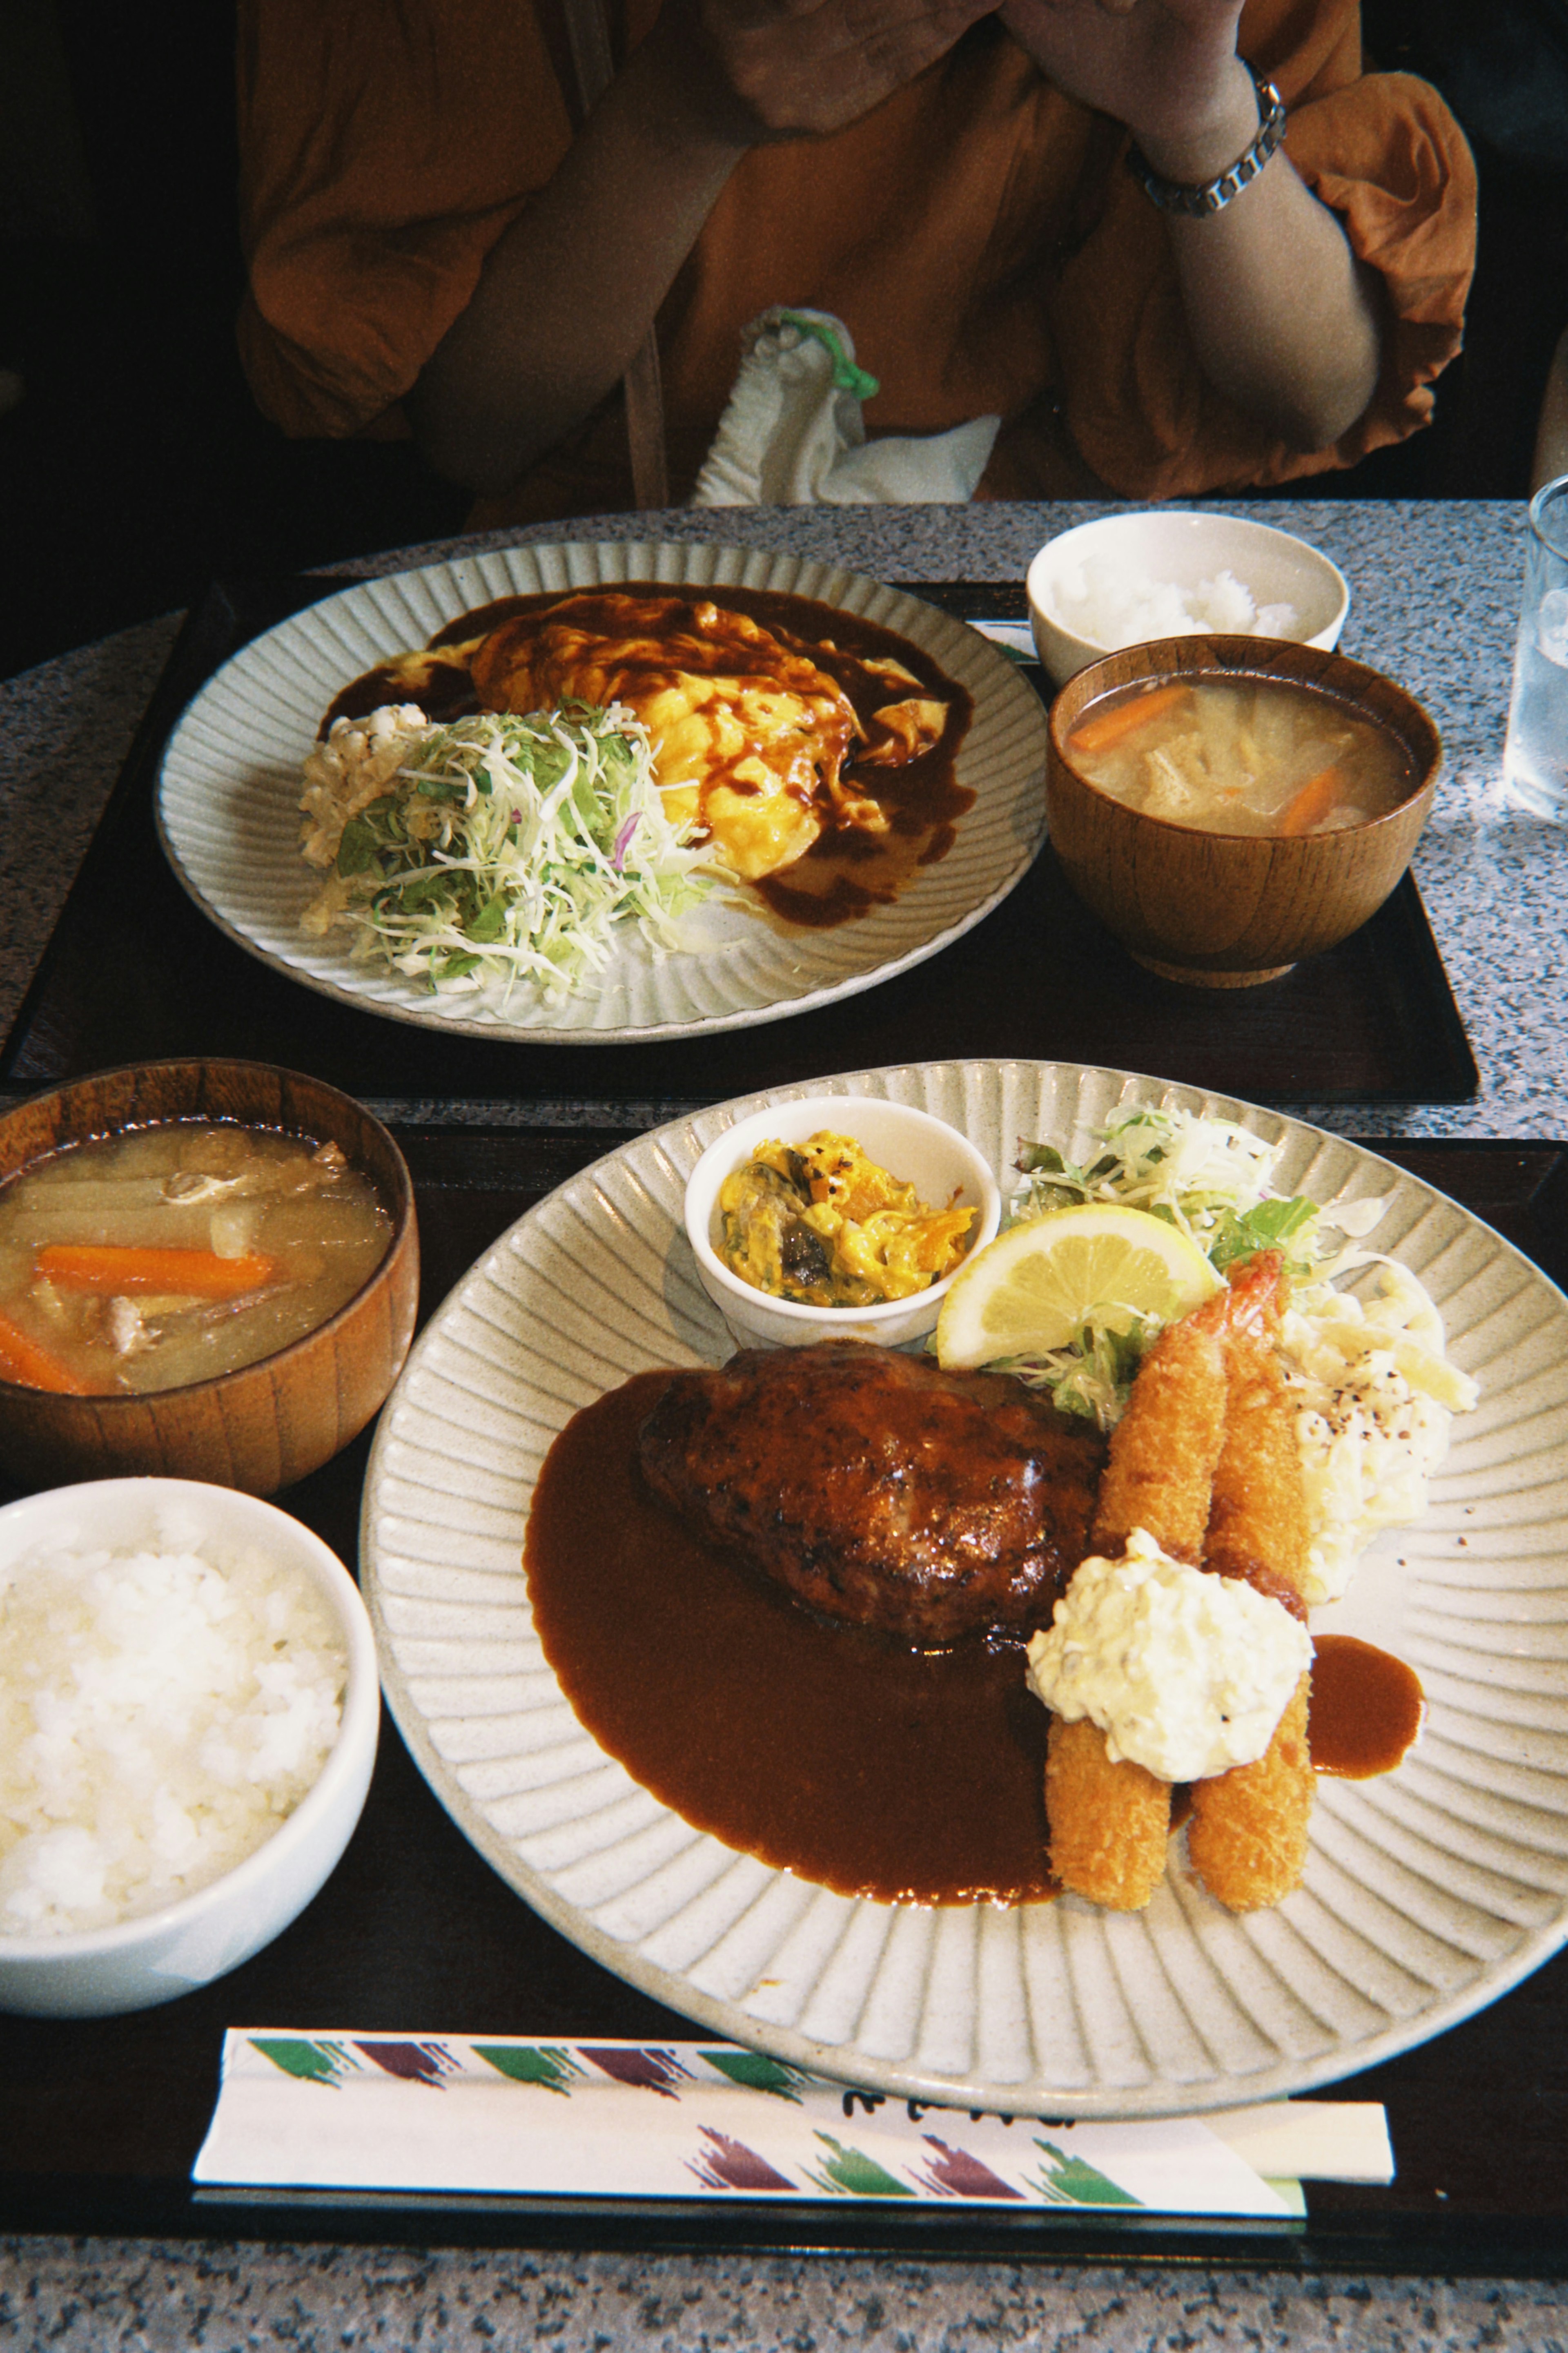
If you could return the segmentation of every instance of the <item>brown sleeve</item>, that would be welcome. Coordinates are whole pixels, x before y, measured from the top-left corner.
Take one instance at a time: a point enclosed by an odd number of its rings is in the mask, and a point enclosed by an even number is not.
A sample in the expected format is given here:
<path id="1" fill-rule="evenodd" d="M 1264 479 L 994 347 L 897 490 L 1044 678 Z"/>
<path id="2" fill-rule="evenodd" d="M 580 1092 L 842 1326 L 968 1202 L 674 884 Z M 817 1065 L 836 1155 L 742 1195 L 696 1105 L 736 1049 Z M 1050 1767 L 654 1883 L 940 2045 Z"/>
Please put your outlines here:
<path id="1" fill-rule="evenodd" d="M 1465 305 L 1474 265 L 1477 190 L 1474 164 L 1463 134 L 1435 90 L 1410 75 L 1372 74 L 1342 93 L 1304 108 L 1288 135 L 1288 153 L 1305 181 L 1342 221 L 1353 251 L 1383 279 L 1392 322 L 1380 387 L 1369 410 L 1338 448 L 1343 464 L 1416 429 L 1430 415 L 1432 396 L 1426 388 L 1460 349 Z"/>
<path id="2" fill-rule="evenodd" d="M 395 407 L 471 295 L 490 245 L 556 166 L 571 138 L 570 119 L 544 30 L 528 0 L 239 0 L 237 60 L 241 230 L 249 278 L 238 327 L 241 357 L 259 406 L 289 435 L 338 436 L 401 429 Z"/>
<path id="3" fill-rule="evenodd" d="M 1168 497 L 1275 481 L 1345 464 L 1415 431 L 1431 414 L 1430 381 L 1458 352 L 1474 256 L 1477 182 L 1464 135 L 1434 90 L 1405 74 L 1362 74 L 1355 0 L 1327 0 L 1315 9 L 1297 0 L 1253 0 L 1242 17 L 1242 53 L 1278 81 L 1290 111 L 1286 151 L 1307 184 L 1339 216 L 1354 253 L 1382 276 L 1390 318 L 1380 384 L 1366 412 L 1330 452 L 1302 453 L 1285 445 L 1205 383 L 1190 347 L 1163 222 L 1120 162 L 1107 174 L 1097 225 L 1061 268 L 1052 304 L 1053 342 L 1061 357 L 1063 420 L 1082 459 L 1107 486 L 1124 496 Z"/>

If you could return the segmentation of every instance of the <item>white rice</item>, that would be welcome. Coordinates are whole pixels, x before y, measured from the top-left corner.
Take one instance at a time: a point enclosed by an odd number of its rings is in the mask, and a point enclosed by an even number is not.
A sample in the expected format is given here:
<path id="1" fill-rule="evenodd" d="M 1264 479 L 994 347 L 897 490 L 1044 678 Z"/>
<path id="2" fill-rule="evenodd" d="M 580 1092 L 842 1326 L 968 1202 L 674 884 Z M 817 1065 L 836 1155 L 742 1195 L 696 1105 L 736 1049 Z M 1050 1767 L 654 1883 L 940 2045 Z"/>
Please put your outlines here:
<path id="1" fill-rule="evenodd" d="M 0 1935 L 29 1936 L 91 1930 L 165 1907 L 225 1874 L 275 1831 L 316 1780 L 338 1733 L 348 1656 L 325 1604 L 300 1572 L 283 1568 L 261 1553 L 206 1543 L 184 1551 L 38 1548 L 0 1569 Z"/>
<path id="2" fill-rule="evenodd" d="M 1064 567 L 1055 589 L 1053 600 L 1062 623 L 1088 642 L 1110 649 L 1174 636 L 1209 632 L 1253 634 L 1294 639 L 1300 634 L 1297 610 L 1287 603 L 1258 605 L 1250 590 L 1227 568 L 1189 590 L 1130 571 L 1101 554 Z"/>

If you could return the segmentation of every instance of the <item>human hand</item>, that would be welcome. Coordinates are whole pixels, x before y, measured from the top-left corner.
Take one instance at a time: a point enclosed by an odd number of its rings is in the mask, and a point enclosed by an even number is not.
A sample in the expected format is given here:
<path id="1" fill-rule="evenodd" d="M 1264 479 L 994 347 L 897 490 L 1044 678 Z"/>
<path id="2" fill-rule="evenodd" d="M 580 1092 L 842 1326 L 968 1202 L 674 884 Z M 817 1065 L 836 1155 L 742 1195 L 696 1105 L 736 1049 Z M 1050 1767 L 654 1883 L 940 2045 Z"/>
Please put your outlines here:
<path id="1" fill-rule="evenodd" d="M 1175 178 L 1206 178 L 1247 145 L 1258 114 L 1250 80 L 1236 54 L 1241 0 L 1005 0 L 1002 16 L 1010 31 L 1061 90 L 1125 122 L 1156 167 Z"/>
<path id="2" fill-rule="evenodd" d="M 709 132 L 744 146 L 834 132 L 857 120 L 940 58 L 977 19 L 994 11 L 999 0 L 677 0 L 661 13 L 654 37 L 668 41 L 679 56 L 687 97 Z"/>

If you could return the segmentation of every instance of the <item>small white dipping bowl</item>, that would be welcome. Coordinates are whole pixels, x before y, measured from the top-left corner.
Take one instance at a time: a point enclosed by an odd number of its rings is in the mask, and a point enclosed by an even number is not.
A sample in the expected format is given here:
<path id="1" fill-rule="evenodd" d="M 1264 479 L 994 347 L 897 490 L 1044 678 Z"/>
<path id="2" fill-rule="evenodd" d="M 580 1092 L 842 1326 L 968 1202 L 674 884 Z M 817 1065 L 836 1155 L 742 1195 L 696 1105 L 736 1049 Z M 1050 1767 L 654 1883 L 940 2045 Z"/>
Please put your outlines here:
<path id="1" fill-rule="evenodd" d="M 1289 638 L 1330 651 L 1336 646 L 1349 610 L 1350 586 L 1338 567 L 1313 547 L 1287 532 L 1247 520 L 1213 513 L 1141 510 L 1098 518 L 1063 533 L 1042 547 L 1028 567 L 1026 591 L 1034 639 L 1043 665 L 1058 686 L 1117 645 L 1079 636 L 1061 600 L 1065 583 L 1082 577 L 1086 560 L 1104 561 L 1138 586 L 1173 586 L 1185 596 L 1227 571 L 1249 592 L 1257 607 L 1288 603 L 1297 615 Z M 1194 633 L 1215 633 L 1194 623 Z"/>
<path id="2" fill-rule="evenodd" d="M 224 1876 L 174 1904 L 107 1927 L 53 1936 L 0 1936 L 0 2010 L 35 2016 L 89 2017 L 120 2013 L 167 2002 L 230 1971 L 274 1939 L 317 1894 L 341 1858 L 363 1808 L 377 1747 L 380 1692 L 374 1635 L 356 1585 L 330 1548 L 310 1530 L 270 1504 L 239 1491 L 173 1478 L 138 1477 L 80 1483 L 28 1497 L 0 1509 L 0 1570 L 43 1543 L 76 1549 L 210 1550 L 216 1558 L 259 1550 L 306 1577 L 325 1602 L 348 1652 L 348 1669 L 339 1735 L 314 1785 L 275 1832 Z"/>
<path id="3" fill-rule="evenodd" d="M 963 1264 L 996 1235 L 1000 1218 L 1000 1193 L 988 1166 L 973 1144 L 949 1124 L 922 1111 L 877 1098 L 823 1094 L 780 1103 L 739 1121 L 703 1153 L 687 1183 L 685 1226 L 703 1285 L 741 1345 L 805 1345 L 831 1338 L 852 1338 L 889 1346 L 916 1340 L 932 1331 L 953 1275 L 907 1299 L 864 1308 L 817 1307 L 773 1298 L 741 1281 L 725 1266 L 715 1246 L 721 1231 L 718 1201 L 721 1183 L 769 1139 L 799 1145 L 822 1131 L 847 1135 L 898 1181 L 913 1184 L 918 1198 L 932 1209 L 945 1208 L 953 1199 L 978 1211 Z"/>

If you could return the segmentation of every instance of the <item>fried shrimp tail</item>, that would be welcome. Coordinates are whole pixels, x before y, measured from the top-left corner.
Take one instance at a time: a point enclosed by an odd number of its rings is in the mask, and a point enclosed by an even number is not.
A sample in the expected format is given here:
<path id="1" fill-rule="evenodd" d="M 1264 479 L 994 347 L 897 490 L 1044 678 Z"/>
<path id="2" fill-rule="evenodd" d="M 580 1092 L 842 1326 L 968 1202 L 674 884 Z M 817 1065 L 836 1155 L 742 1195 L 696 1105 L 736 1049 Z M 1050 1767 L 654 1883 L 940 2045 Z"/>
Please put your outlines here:
<path id="1" fill-rule="evenodd" d="M 1240 1319 L 1225 1339 L 1226 1378 L 1225 1441 L 1215 1470 L 1204 1565 L 1213 1572 L 1243 1579 L 1305 1620 L 1302 1592 L 1308 1547 L 1307 1511 L 1291 1402 L 1271 1344 L 1271 1313 Z M 1188 1858 L 1209 1892 L 1233 1910 L 1248 1911 L 1274 1905 L 1300 1883 L 1305 1865 L 1315 1784 L 1308 1736 L 1310 1675 L 1302 1677 L 1262 1758 L 1194 1785 Z M 1262 1283 L 1253 1282 L 1251 1295 L 1262 1299 Z"/>
<path id="2" fill-rule="evenodd" d="M 1230 1268 L 1226 1289 L 1196 1312 L 1225 1341 L 1246 1335 L 1272 1337 L 1277 1332 L 1284 1284 L 1282 1254 L 1277 1249 L 1258 1251 Z"/>

